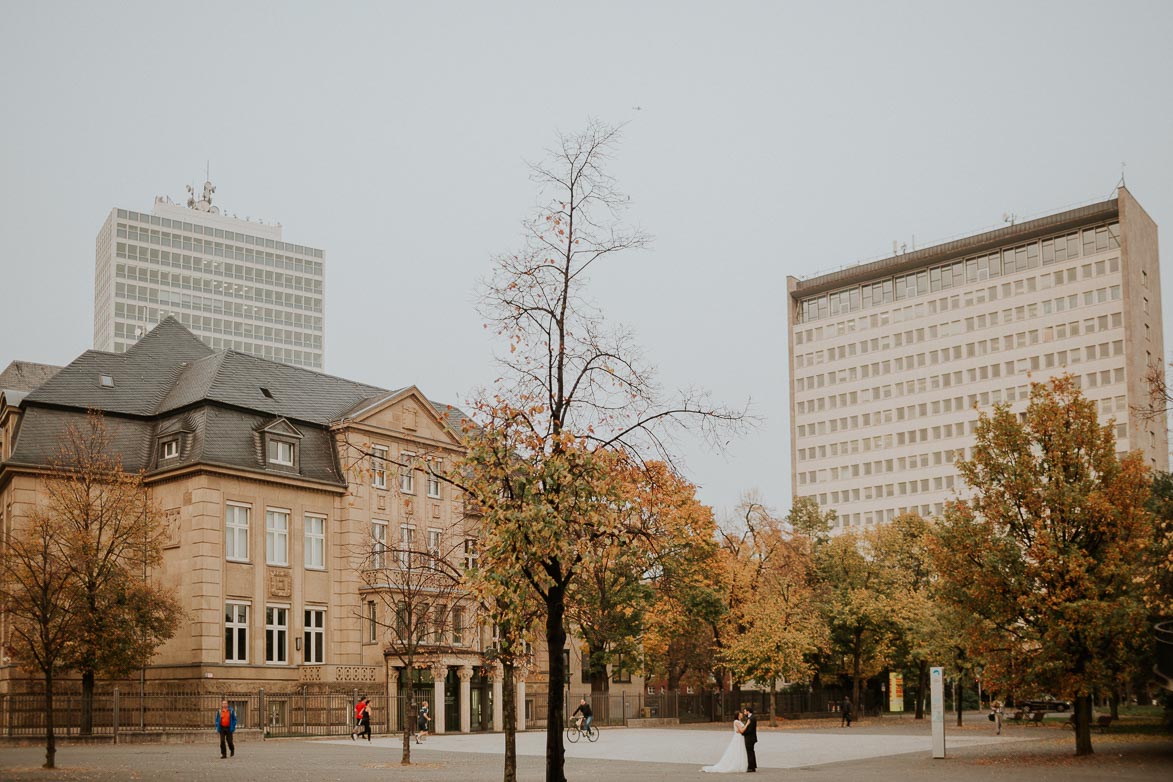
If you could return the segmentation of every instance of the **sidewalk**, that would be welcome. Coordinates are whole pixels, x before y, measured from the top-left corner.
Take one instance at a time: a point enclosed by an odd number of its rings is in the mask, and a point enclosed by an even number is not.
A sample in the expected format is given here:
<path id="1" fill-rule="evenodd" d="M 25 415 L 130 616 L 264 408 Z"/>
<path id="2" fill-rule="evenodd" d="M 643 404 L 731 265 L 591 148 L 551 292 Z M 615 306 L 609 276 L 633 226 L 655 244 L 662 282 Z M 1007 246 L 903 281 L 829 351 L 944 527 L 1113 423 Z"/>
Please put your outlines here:
<path id="1" fill-rule="evenodd" d="M 789 726 L 785 729 L 761 728 L 759 778 L 806 782 L 861 779 L 871 782 L 912 782 L 1022 780 L 1025 773 L 1033 782 L 1097 782 L 1101 780 L 1167 780 L 1173 772 L 1173 741 L 1166 737 L 1116 735 L 1094 736 L 1095 757 L 1075 759 L 1071 734 L 1060 728 L 1016 728 L 1000 739 L 977 727 L 947 730 L 948 759 L 934 761 L 929 754 L 929 723 L 887 718 L 866 721 L 857 728 Z M 237 757 L 220 761 L 217 747 L 210 744 L 59 747 L 57 771 L 42 771 L 43 748 L 0 749 L 0 778 L 5 781 L 62 779 L 98 782 L 129 779 L 225 782 L 274 778 L 290 781 L 376 779 L 497 782 L 502 778 L 502 735 L 453 735 L 431 736 L 424 745 L 412 745 L 413 766 L 400 767 L 401 738 L 381 737 L 369 744 L 344 740 L 277 740 L 237 743 Z M 730 735 L 715 725 L 674 730 L 605 728 L 598 743 L 568 745 L 567 778 L 574 781 L 674 782 L 683 778 L 704 779 L 699 766 L 715 761 Z M 538 782 L 544 778 L 544 733 L 526 733 L 519 736 L 519 781 Z"/>

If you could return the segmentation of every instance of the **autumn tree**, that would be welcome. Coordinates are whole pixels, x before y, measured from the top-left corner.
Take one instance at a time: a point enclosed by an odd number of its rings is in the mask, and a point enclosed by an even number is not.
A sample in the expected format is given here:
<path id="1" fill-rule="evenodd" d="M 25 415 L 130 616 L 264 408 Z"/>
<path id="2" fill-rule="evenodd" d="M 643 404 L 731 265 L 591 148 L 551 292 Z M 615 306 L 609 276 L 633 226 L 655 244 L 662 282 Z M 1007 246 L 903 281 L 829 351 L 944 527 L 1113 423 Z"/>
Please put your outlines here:
<path id="1" fill-rule="evenodd" d="M 92 731 L 94 689 L 97 677 L 122 678 L 146 664 L 160 645 L 174 635 L 183 612 L 171 591 L 149 580 L 149 570 L 161 564 L 166 531 L 161 514 L 141 473 L 124 472 L 102 414 L 91 410 L 84 425 L 67 427 L 45 483 L 46 513 L 51 523 L 59 525 L 57 535 L 63 548 L 61 563 L 79 613 L 76 633 L 68 649 L 67 666 L 81 674 L 82 691 L 80 729 L 84 735 Z"/>
<path id="2" fill-rule="evenodd" d="M 26 523 L 14 529 L 0 545 L 0 611 L 6 622 L 5 654 L 17 665 L 41 673 L 44 683 L 46 730 L 46 768 L 54 768 L 56 750 L 54 698 L 56 679 L 69 668 L 67 662 L 73 641 L 78 637 L 81 620 L 76 591 L 70 583 L 71 575 L 62 558 L 68 548 L 62 537 L 63 527 L 44 507 L 37 507 Z"/>
<path id="3" fill-rule="evenodd" d="M 616 538 L 593 538 L 598 548 L 583 560 L 582 571 L 569 596 L 567 617 L 583 639 L 593 693 L 609 690 L 608 665 L 621 663 L 630 671 L 638 666 L 649 611 L 659 595 L 675 592 L 682 597 L 701 598 L 694 590 L 701 586 L 693 569 L 713 548 L 712 512 L 695 499 L 695 487 L 672 472 L 666 463 L 655 461 L 625 469 L 622 501 L 608 509 L 619 517 L 615 528 L 622 533 Z"/>
<path id="4" fill-rule="evenodd" d="M 502 699 L 504 739 L 504 782 L 516 782 L 517 778 L 517 680 L 533 661 L 532 644 L 534 632 L 542 617 L 542 606 L 532 590 L 519 588 L 511 579 L 509 572 L 501 569 L 483 567 L 479 554 L 464 575 L 463 585 L 477 600 L 483 621 L 492 625 L 494 641 L 484 652 L 485 662 L 490 665 L 499 665 L 502 678 Z"/>
<path id="5" fill-rule="evenodd" d="M 1140 642 L 1146 629 L 1146 593 L 1153 584 L 1145 556 L 1155 536 L 1152 515 L 1145 509 L 1150 480 L 1139 452 L 1117 458 L 1113 422 L 1099 423 L 1094 402 L 1085 398 L 1069 375 L 1032 385 L 1030 401 L 1022 420 L 1004 404 L 979 415 L 972 458 L 956 464 L 973 493 L 970 499 L 948 504 L 933 550 L 943 596 L 971 617 L 971 642 L 979 651 L 1011 646 L 1018 676 L 1041 691 L 1073 694 L 1076 755 L 1091 754 L 1092 697 L 1113 687 L 1120 651 Z"/>
<path id="6" fill-rule="evenodd" d="M 517 582 L 533 590 L 545 606 L 551 682 L 564 680 L 561 652 L 566 642 L 565 612 L 568 593 L 593 545 L 612 532 L 603 509 L 613 501 L 610 477 L 602 473 L 611 463 L 607 451 L 638 464 L 648 456 L 668 457 L 672 427 L 690 419 L 704 431 L 742 421 L 742 413 L 711 406 L 702 395 L 687 390 L 667 403 L 627 329 L 610 325 L 586 295 L 591 267 L 647 245 L 647 235 L 622 225 L 621 216 L 627 202 L 604 167 L 620 131 L 594 122 L 583 133 L 561 137 L 545 162 L 532 166 L 532 175 L 541 192 L 538 208 L 525 225 L 525 241 L 520 251 L 498 257 L 483 287 L 482 310 L 490 326 L 509 345 L 499 358 L 503 372 L 492 393 L 486 393 L 476 406 L 477 423 L 486 428 L 502 426 L 505 432 L 480 444 L 510 449 L 495 457 L 481 453 L 469 462 L 470 471 L 486 470 L 475 482 L 484 487 L 502 482 L 501 466 L 517 458 L 520 478 L 506 477 L 499 490 L 477 493 L 485 512 L 486 544 L 502 566 L 514 565 Z M 564 782 L 563 690 L 555 686 L 550 693 L 547 716 L 547 781 Z M 498 497 L 505 510 L 496 511 Z"/>
<path id="7" fill-rule="evenodd" d="M 828 632 L 832 659 L 839 660 L 843 671 L 852 680 L 852 700 L 859 712 L 863 713 L 862 688 L 864 681 L 882 670 L 890 656 L 893 626 L 887 589 L 890 585 L 883 563 L 874 555 L 872 537 L 861 531 L 849 529 L 827 540 L 815 549 L 818 600 Z"/>
<path id="8" fill-rule="evenodd" d="M 770 722 L 775 723 L 777 711 L 776 697 L 778 681 L 808 682 L 815 671 L 813 660 L 827 646 L 826 629 L 813 598 L 811 579 L 811 561 L 804 541 L 797 536 L 778 541 L 767 567 L 762 570 L 747 599 L 737 610 L 742 631 L 728 640 L 721 657 L 739 680 L 753 680 L 770 686 Z"/>

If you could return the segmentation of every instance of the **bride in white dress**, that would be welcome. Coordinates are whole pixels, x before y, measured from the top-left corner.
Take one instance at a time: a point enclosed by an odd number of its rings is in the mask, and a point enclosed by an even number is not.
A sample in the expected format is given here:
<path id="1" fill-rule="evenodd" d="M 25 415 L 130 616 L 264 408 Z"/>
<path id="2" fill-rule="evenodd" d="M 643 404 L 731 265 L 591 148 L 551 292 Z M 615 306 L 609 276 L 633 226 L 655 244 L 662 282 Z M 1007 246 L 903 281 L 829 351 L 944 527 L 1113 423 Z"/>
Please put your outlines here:
<path id="1" fill-rule="evenodd" d="M 743 719 L 743 713 L 739 712 L 733 723 L 734 734 L 729 744 L 721 758 L 715 765 L 702 767 L 702 771 L 709 773 L 729 773 L 746 772 L 748 767 L 748 761 L 744 738 L 742 734 L 745 727 Z"/>

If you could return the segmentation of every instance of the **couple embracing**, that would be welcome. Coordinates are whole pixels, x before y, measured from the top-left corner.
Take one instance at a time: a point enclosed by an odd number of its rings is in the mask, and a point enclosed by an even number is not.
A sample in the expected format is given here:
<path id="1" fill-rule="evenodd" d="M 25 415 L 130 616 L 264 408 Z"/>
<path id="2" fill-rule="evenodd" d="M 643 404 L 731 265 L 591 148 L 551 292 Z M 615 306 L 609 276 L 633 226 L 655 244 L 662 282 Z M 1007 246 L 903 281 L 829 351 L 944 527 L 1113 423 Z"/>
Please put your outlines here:
<path id="1" fill-rule="evenodd" d="M 713 773 L 755 772 L 757 768 L 755 746 L 757 739 L 757 721 L 751 708 L 746 708 L 737 714 L 733 724 L 734 734 L 729 745 L 716 765 L 703 767 L 701 771 Z"/>

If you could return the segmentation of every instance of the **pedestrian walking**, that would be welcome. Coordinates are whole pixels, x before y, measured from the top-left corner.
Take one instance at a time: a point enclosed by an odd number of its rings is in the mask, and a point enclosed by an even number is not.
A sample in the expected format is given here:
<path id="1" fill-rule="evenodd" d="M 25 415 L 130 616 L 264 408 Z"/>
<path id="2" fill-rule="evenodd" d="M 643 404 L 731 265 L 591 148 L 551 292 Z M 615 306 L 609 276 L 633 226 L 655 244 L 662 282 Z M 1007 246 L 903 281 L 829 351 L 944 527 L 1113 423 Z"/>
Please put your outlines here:
<path id="1" fill-rule="evenodd" d="M 995 735 L 1001 735 L 1003 716 L 1003 709 L 1000 701 L 992 701 L 989 719 L 995 723 Z"/>
<path id="2" fill-rule="evenodd" d="M 416 743 L 423 743 L 429 730 L 429 724 L 431 720 L 428 704 L 427 702 L 422 702 L 419 709 L 417 723 L 417 730 Z"/>
<path id="3" fill-rule="evenodd" d="M 234 710 L 225 698 L 221 704 L 214 721 L 214 725 L 219 735 L 221 758 L 234 757 L 235 751 L 233 735 L 236 727 L 237 718 Z"/>
<path id="4" fill-rule="evenodd" d="M 352 740 L 355 740 L 356 736 L 362 729 L 362 716 L 366 707 L 367 700 L 367 696 L 363 695 L 355 704 L 354 709 L 354 721 L 351 734 Z"/>
<path id="5" fill-rule="evenodd" d="M 850 727 L 853 719 L 852 701 L 851 701 L 850 697 L 845 695 L 842 701 L 840 709 L 841 713 L 841 727 Z"/>

